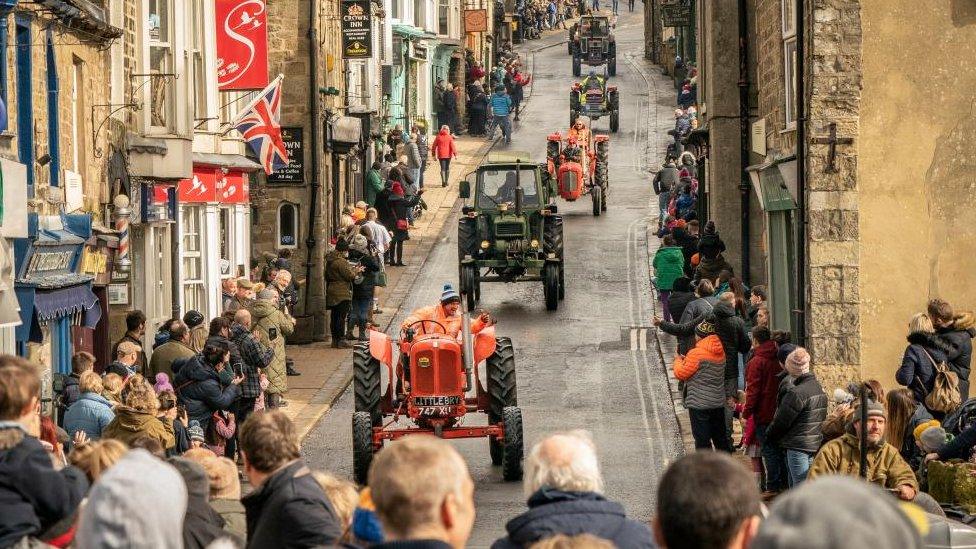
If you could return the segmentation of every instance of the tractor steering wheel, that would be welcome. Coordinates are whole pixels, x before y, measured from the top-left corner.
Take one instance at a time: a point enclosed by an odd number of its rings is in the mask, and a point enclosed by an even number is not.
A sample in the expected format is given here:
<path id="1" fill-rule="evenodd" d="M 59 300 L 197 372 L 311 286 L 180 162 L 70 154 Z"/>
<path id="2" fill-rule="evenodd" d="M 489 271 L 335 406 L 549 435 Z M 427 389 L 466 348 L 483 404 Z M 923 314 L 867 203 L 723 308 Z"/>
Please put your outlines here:
<path id="1" fill-rule="evenodd" d="M 408 325 L 405 329 L 410 329 L 417 324 L 421 324 L 420 331 L 421 335 L 426 335 L 430 333 L 436 333 L 429 331 L 425 328 L 426 323 L 431 323 L 441 328 L 443 334 L 447 334 L 449 333 L 445 326 L 438 321 L 426 319 L 422 319 L 414 322 Z"/>

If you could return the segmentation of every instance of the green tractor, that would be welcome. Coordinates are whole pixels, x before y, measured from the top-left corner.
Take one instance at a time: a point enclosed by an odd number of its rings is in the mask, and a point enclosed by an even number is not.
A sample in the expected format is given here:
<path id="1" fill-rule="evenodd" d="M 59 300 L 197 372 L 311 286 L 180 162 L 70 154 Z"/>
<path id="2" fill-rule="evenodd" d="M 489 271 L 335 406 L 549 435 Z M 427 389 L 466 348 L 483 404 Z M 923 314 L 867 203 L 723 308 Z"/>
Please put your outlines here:
<path id="1" fill-rule="evenodd" d="M 556 310 L 565 293 L 562 219 L 554 203 L 555 189 L 545 164 L 533 164 L 527 152 L 489 153 L 484 163 L 460 183 L 459 193 L 464 202 L 458 229 L 458 244 L 460 288 L 469 310 L 473 310 L 480 299 L 482 282 L 509 282 L 542 281 L 547 310 Z"/>

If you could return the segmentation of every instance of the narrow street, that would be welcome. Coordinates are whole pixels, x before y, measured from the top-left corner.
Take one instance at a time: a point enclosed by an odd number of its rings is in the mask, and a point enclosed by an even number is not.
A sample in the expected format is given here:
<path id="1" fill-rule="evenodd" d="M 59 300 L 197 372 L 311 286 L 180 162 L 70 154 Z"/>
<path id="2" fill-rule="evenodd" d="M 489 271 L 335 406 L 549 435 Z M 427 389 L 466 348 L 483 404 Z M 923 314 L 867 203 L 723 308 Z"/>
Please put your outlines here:
<path id="1" fill-rule="evenodd" d="M 642 60 L 642 13 L 622 11 L 617 25 L 618 75 L 609 81 L 621 90 L 621 129 L 611 136 L 610 207 L 603 217 L 593 217 L 588 196 L 575 203 L 558 202 L 565 224 L 567 295 L 557 312 L 546 312 L 541 283 L 483 284 L 481 306 L 498 318 L 498 334 L 512 337 L 517 352 L 519 404 L 524 414 L 526 450 L 543 435 L 555 431 L 582 428 L 592 432 L 601 456 L 608 497 L 622 502 L 631 516 L 644 521 L 652 516 L 654 491 L 661 471 L 682 449 L 666 375 L 653 330 L 649 326 L 655 308 L 649 284 L 647 226 L 654 223 L 649 167 L 660 163 L 674 100 L 671 84 Z M 528 151 L 537 162 L 545 159 L 546 134 L 568 130 L 568 93 L 573 79 L 563 31 L 521 46 L 526 67 L 533 77 L 531 92 L 510 146 L 498 145 L 494 149 Z M 470 547 L 486 547 L 504 532 L 504 523 L 525 509 L 521 484 L 503 482 L 500 469 L 491 467 L 486 440 L 457 441 L 475 480 L 478 515 Z M 347 390 L 329 413 L 320 420 L 303 444 L 310 466 L 352 478 L 350 418 L 354 407 L 351 392 Z M 444 282 L 457 283 L 456 211 L 420 272 L 394 326 L 414 308 L 436 303 Z M 593 124 L 598 133 L 608 132 L 608 118 Z"/>

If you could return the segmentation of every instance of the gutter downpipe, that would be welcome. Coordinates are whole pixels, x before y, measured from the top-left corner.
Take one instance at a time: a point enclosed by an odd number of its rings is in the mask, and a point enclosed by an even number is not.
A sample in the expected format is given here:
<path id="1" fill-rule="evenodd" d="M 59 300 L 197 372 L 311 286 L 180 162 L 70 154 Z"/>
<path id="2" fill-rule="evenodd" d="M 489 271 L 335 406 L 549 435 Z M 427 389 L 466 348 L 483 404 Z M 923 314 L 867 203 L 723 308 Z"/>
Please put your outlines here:
<path id="1" fill-rule="evenodd" d="M 307 254 L 306 265 L 306 287 L 303 312 L 307 316 L 311 291 L 312 268 L 315 249 L 317 245 L 316 230 L 317 207 L 321 185 L 320 179 L 319 148 L 319 126 L 321 118 L 318 84 L 319 46 L 317 36 L 318 14 L 318 0 L 310 0 L 309 5 L 309 28 L 308 32 L 309 50 L 310 77 L 308 90 L 311 116 L 311 175 L 308 231 L 306 241 Z"/>
<path id="2" fill-rule="evenodd" d="M 808 231 L 807 212 L 806 151 L 807 103 L 805 88 L 806 79 L 805 64 L 806 43 L 805 38 L 805 21 L 806 1 L 796 0 L 796 22 L 797 53 L 796 72 L 797 78 L 796 101 L 796 170 L 797 192 L 797 222 L 795 232 L 797 256 L 795 278 L 796 287 L 795 291 L 797 308 L 793 311 L 795 332 L 792 337 L 802 346 L 806 346 L 807 342 L 806 317 L 807 253 Z"/>
<path id="3" fill-rule="evenodd" d="M 741 268 L 740 277 L 747 286 L 750 282 L 750 205 L 751 183 L 749 174 L 746 170 L 749 166 L 750 145 L 749 108 L 748 49 L 748 27 L 747 0 L 738 0 L 739 54 L 739 82 L 740 150 L 740 207 L 741 241 Z"/>

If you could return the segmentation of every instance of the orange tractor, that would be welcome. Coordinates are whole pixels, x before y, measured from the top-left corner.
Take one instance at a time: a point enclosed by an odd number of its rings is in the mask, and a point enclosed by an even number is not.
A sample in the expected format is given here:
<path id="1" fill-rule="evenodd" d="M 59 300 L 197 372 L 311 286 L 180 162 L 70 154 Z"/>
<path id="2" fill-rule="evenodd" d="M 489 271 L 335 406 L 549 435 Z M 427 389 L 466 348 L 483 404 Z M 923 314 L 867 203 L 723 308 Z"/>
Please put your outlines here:
<path id="1" fill-rule="evenodd" d="M 594 216 L 598 216 L 607 210 L 607 200 L 609 189 L 609 135 L 593 135 L 589 128 L 573 128 L 564 136 L 558 131 L 547 136 L 547 164 L 550 177 L 555 179 L 559 196 L 568 201 L 575 201 L 585 194 L 590 194 L 592 201 L 592 211 Z"/>
<path id="2" fill-rule="evenodd" d="M 374 453 L 382 449 L 384 442 L 419 433 L 430 434 L 446 439 L 471 438 L 488 438 L 492 465 L 501 465 L 505 481 L 521 481 L 523 450 L 522 416 L 517 400 L 514 348 L 509 337 L 496 337 L 493 325 L 471 334 L 470 313 L 464 313 L 462 332 L 454 338 L 440 322 L 424 319 L 405 327 L 400 342 L 381 332 L 371 330 L 369 342 L 357 345 L 353 354 L 355 409 L 352 420 L 354 474 L 356 482 L 365 485 Z M 488 417 L 488 425 L 465 425 L 465 419 L 476 413 L 485 413 Z M 486 383 L 482 384 L 479 375 L 480 363 L 484 363 Z M 394 361 L 393 344 L 399 345 L 399 360 Z M 398 426 L 400 418 L 409 419 L 412 425 Z"/>

